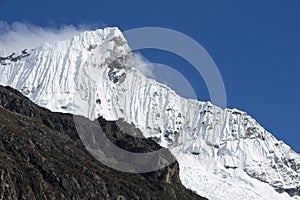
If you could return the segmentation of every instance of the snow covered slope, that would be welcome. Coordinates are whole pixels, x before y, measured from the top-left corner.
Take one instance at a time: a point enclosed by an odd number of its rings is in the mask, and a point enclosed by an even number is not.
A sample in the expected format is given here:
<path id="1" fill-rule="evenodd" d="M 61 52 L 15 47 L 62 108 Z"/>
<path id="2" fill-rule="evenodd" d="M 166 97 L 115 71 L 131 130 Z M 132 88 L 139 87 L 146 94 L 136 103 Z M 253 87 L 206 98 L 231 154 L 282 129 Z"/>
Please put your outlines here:
<path id="1" fill-rule="evenodd" d="M 202 102 L 182 98 L 166 86 L 146 77 L 135 68 L 135 63 L 128 45 L 121 32 L 116 28 L 106 28 L 106 29 L 87 32 L 53 45 L 46 44 L 38 48 L 10 55 L 0 54 L 0 85 L 8 85 L 17 89 L 27 96 L 34 102 L 55 112 L 64 112 L 78 114 L 94 119 L 101 115 L 108 120 L 114 120 L 122 118 L 140 128 L 146 137 L 151 137 L 164 147 L 168 147 L 180 163 L 180 177 L 184 185 L 201 195 L 213 199 L 300 199 L 300 155 L 296 153 L 285 144 L 275 138 L 246 113 L 235 109 L 222 109 L 207 102 Z"/>

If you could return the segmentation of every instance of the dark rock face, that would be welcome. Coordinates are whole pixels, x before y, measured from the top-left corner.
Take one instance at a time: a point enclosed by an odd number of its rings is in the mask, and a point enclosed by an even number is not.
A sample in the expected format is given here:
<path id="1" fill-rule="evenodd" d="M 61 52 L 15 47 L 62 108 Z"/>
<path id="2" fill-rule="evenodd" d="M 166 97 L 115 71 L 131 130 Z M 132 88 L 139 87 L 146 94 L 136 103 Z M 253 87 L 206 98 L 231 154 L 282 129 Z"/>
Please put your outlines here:
<path id="1" fill-rule="evenodd" d="M 177 161 L 166 167 L 158 171 L 141 174 L 136 174 L 120 172 L 106 166 L 96 160 L 84 147 L 76 131 L 72 115 L 67 114 L 53 113 L 37 106 L 18 92 L 8 87 L 0 87 L 0 199 L 105 199 L 205 199 L 186 189 L 180 182 L 179 177 L 179 167 Z M 115 144 L 122 148 L 135 152 L 145 152 L 154 150 L 160 148 L 156 143 L 149 139 L 132 137 L 119 129 L 115 122 L 108 122 L 103 119 L 99 118 L 98 121 L 108 138 Z M 140 132 L 128 124 L 122 123 L 127 128 L 123 130 L 139 133 Z"/>
<path id="2" fill-rule="evenodd" d="M 17 62 L 18 60 L 22 60 L 21 59 L 30 55 L 31 51 L 34 51 L 32 50 L 24 49 L 18 56 L 16 53 L 12 53 L 12 54 L 6 57 L 1 57 L 0 55 L 0 65 L 10 65 L 12 61 L 13 62 Z"/>
<path id="3" fill-rule="evenodd" d="M 282 188 L 275 188 L 277 192 L 281 193 L 286 192 L 292 197 L 295 196 L 299 196 L 300 194 L 300 188 L 298 187 L 294 188 L 290 188 L 286 189 Z"/>

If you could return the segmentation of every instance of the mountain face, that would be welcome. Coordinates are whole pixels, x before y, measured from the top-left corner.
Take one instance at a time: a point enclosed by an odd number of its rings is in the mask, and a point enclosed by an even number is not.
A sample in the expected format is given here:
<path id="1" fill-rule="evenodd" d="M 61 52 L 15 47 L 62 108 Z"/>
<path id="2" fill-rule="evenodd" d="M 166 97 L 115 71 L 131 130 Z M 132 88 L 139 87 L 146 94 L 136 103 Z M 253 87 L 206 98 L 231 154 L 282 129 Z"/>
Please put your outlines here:
<path id="1" fill-rule="evenodd" d="M 300 199 L 300 156 L 284 143 L 278 140 L 262 127 L 250 116 L 246 113 L 235 109 L 222 109 L 207 102 L 184 99 L 166 86 L 146 77 L 135 68 L 136 64 L 129 47 L 121 32 L 116 28 L 105 28 L 107 29 L 86 32 L 52 46 L 47 44 L 35 49 L 9 55 L 2 54 L 0 60 L 0 84 L 13 87 L 29 98 L 35 103 L 56 112 L 70 113 L 83 116 L 93 120 L 102 117 L 107 120 L 114 121 L 122 119 L 140 129 L 145 137 L 151 138 L 164 147 L 169 149 L 179 162 L 181 180 L 184 185 L 201 195 L 211 199 Z"/>
<path id="2" fill-rule="evenodd" d="M 169 166 L 157 171 L 143 174 L 133 174 L 121 172 L 108 167 L 97 161 L 84 147 L 76 131 L 72 116 L 68 114 L 53 113 L 37 106 L 18 92 L 11 88 L 5 88 L 0 86 L 0 147 L 1 151 L 0 174 L 0 199 L 111 199 L 204 199 L 187 189 L 180 183 L 179 176 L 179 167 L 176 161 Z M 109 122 L 102 118 L 97 119 L 97 120 L 107 135 L 114 144 L 118 144 L 122 148 L 133 151 L 136 146 L 140 146 L 140 151 L 147 151 L 160 148 L 155 142 L 150 139 L 130 137 L 117 128 L 116 122 Z M 132 131 L 139 131 L 132 127 Z"/>

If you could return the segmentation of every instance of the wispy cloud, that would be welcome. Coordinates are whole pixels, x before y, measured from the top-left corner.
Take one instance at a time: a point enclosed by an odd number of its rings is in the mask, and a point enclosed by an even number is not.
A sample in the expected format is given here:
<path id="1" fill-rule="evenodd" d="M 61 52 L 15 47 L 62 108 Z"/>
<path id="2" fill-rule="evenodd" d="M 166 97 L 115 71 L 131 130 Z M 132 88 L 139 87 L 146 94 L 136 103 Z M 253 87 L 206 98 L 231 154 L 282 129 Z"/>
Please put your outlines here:
<path id="1" fill-rule="evenodd" d="M 137 52 L 136 51 L 133 55 L 133 57 L 134 63 L 136 68 L 143 73 L 146 77 L 155 79 L 155 74 L 153 73 L 154 67 L 154 65 L 152 63 L 139 53 Z"/>
<path id="2" fill-rule="evenodd" d="M 50 44 L 56 43 L 57 41 L 64 40 L 82 32 L 89 29 L 89 26 L 85 25 L 76 26 L 70 25 L 63 25 L 57 28 L 51 27 L 41 27 L 28 23 L 20 22 L 16 22 L 9 24 L 3 21 L 0 21 L 0 50 L 9 53 L 13 52 L 20 51 L 26 48 L 34 48 L 40 46 L 46 42 Z"/>
<path id="3" fill-rule="evenodd" d="M 156 63 L 152 63 L 143 56 L 142 54 L 138 53 L 134 53 L 133 56 L 135 64 L 135 67 L 139 70 L 147 77 L 156 80 L 156 81 L 168 86 L 172 89 L 178 94 L 183 97 L 191 99 L 197 99 L 197 97 L 196 93 L 193 88 L 190 84 L 188 80 L 178 71 L 173 67 L 167 65 Z"/>

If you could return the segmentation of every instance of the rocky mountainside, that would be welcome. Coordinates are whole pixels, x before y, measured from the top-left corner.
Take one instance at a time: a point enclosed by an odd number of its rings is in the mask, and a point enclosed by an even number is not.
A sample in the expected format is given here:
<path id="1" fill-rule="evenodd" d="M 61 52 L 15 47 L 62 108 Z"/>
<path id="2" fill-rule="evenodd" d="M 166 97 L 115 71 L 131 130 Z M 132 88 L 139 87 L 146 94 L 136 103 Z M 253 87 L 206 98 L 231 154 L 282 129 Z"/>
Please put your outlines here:
<path id="1" fill-rule="evenodd" d="M 179 177 L 179 167 L 177 162 L 172 163 L 171 165 L 163 169 L 153 172 L 141 174 L 134 174 L 117 171 L 104 165 L 93 157 L 84 147 L 76 131 L 72 115 L 68 114 L 53 113 L 36 105 L 20 93 L 11 88 L 0 86 L 0 199 L 10 200 L 11 199 L 63 199 L 204 199 L 184 187 L 181 183 Z M 150 139 L 132 137 L 119 130 L 115 122 L 109 122 L 100 117 L 98 120 L 105 133 L 113 143 L 121 147 L 130 151 L 137 151 L 133 148 L 139 147 L 139 151 L 147 152 L 160 148 L 157 144 Z M 132 126 L 131 130 L 140 132 Z"/>
<path id="2" fill-rule="evenodd" d="M 300 156 L 283 142 L 278 140 L 245 112 L 234 109 L 222 109 L 209 103 L 183 98 L 166 86 L 146 77 L 137 70 L 130 48 L 121 32 L 118 28 L 107 28 L 94 31 L 89 31 L 52 45 L 46 44 L 35 49 L 9 55 L 1 54 L 0 71 L 0 85 L 11 86 L 30 98 L 33 102 L 54 112 L 70 113 L 87 117 L 92 120 L 102 117 L 107 120 L 115 121 L 120 119 L 139 128 L 144 136 L 152 139 L 162 146 L 169 149 L 179 162 L 180 172 L 180 179 L 185 186 L 208 198 L 217 199 L 300 199 Z"/>

